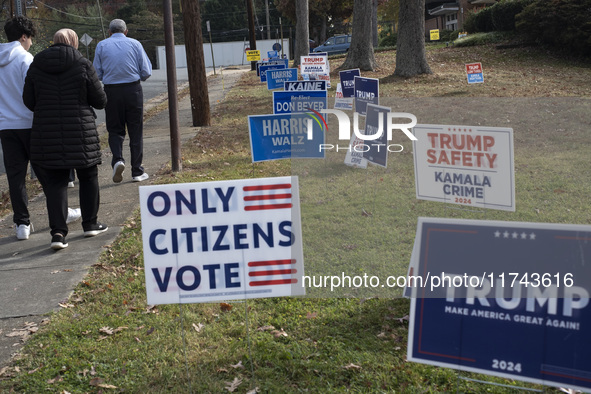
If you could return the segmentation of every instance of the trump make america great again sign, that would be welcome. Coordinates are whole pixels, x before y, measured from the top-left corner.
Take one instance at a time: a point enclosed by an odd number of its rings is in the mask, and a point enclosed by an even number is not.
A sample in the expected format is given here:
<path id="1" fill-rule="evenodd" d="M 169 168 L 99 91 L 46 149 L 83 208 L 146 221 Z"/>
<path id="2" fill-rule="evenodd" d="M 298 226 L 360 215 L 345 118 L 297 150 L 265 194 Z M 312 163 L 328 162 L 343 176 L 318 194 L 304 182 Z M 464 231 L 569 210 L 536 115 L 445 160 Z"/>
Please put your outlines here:
<path id="1" fill-rule="evenodd" d="M 300 219 L 298 177 L 279 177 L 243 180 L 146 186 L 139 187 L 141 212 L 147 300 L 148 304 L 195 303 L 224 300 L 303 295 L 302 278 L 304 271 Z"/>

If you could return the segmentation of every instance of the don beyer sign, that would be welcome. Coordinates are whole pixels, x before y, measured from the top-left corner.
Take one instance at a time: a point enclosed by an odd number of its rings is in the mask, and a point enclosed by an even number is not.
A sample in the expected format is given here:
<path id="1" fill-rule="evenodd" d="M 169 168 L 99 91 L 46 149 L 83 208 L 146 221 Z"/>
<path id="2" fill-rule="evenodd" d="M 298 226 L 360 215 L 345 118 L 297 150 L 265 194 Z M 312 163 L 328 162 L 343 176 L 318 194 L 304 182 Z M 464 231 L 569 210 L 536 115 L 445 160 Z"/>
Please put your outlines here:
<path id="1" fill-rule="evenodd" d="M 414 143 L 416 197 L 420 199 L 484 208 L 515 211 L 514 153 L 513 146 L 513 130 L 508 128 L 471 126 L 417 125 L 412 130 L 417 139 Z"/>
<path id="2" fill-rule="evenodd" d="M 148 304 L 193 303 L 226 300 L 297 295 L 305 294 L 301 279 L 304 273 L 299 204 L 298 177 L 279 177 L 226 181 L 146 186 L 139 187 L 147 299 Z"/>

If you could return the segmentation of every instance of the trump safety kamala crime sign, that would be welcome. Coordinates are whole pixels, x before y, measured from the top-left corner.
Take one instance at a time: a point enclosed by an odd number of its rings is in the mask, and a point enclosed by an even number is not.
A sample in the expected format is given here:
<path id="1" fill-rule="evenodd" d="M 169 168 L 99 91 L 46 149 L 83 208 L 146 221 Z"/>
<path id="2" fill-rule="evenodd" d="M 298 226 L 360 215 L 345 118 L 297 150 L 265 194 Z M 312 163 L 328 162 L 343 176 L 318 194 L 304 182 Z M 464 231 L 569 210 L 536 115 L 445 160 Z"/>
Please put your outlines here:
<path id="1" fill-rule="evenodd" d="M 224 300 L 298 295 L 303 295 L 302 278 L 304 271 L 300 219 L 298 177 L 279 177 L 241 180 L 146 186 L 139 187 L 147 299 L 148 304 L 195 303 Z"/>
<path id="2" fill-rule="evenodd" d="M 513 130 L 509 128 L 470 126 L 418 125 L 412 129 L 417 140 L 413 141 L 415 165 L 416 198 L 421 199 L 484 208 L 515 211 Z"/>

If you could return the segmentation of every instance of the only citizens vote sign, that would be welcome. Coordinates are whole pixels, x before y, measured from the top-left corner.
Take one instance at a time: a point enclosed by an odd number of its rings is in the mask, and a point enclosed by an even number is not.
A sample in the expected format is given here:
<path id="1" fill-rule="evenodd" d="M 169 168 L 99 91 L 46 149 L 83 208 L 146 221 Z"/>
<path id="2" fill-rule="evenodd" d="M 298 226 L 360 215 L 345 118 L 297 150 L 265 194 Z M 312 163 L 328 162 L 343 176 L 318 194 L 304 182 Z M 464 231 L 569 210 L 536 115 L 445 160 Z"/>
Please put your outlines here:
<path id="1" fill-rule="evenodd" d="M 302 285 L 302 276 L 304 272 L 299 205 L 299 190 L 297 176 L 255 179 L 144 186 L 139 187 L 147 300 L 147 304 L 197 303 L 215 301 L 283 296 L 302 295 L 305 290 Z"/>

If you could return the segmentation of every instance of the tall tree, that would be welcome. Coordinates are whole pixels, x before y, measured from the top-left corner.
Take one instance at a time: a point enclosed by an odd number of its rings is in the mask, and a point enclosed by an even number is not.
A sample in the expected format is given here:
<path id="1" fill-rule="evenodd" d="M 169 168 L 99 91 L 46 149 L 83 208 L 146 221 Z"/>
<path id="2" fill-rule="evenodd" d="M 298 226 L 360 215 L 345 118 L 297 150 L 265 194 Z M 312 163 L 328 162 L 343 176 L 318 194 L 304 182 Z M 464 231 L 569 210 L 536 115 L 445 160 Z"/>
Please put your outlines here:
<path id="1" fill-rule="evenodd" d="M 367 5 L 367 0 L 354 0 L 352 37 L 351 44 L 346 60 L 340 68 L 347 69 L 358 68 L 365 71 L 373 71 L 377 66 L 375 59 L 373 50 L 372 27 L 372 7 Z"/>
<path id="2" fill-rule="evenodd" d="M 431 70 L 426 59 L 425 40 L 425 0 L 399 0 L 399 12 L 398 33 L 396 57 L 396 66 L 394 75 L 408 77 L 420 74 L 430 74 Z"/>
<path id="3" fill-rule="evenodd" d="M 296 0 L 296 37 L 295 41 L 294 66 L 299 66 L 300 62 L 300 57 L 308 55 L 309 51 L 309 23 L 308 0 Z"/>
<path id="4" fill-rule="evenodd" d="M 182 0 L 183 14 L 183 20 L 185 43 L 185 48 L 187 60 L 187 68 L 189 80 L 193 126 L 210 126 L 210 106 L 203 48 L 203 39 L 202 35 L 200 7 L 199 1 Z"/>

